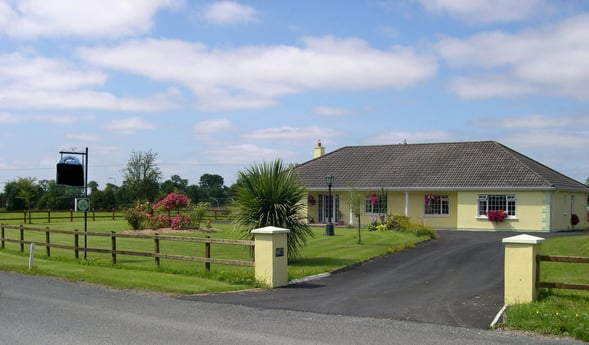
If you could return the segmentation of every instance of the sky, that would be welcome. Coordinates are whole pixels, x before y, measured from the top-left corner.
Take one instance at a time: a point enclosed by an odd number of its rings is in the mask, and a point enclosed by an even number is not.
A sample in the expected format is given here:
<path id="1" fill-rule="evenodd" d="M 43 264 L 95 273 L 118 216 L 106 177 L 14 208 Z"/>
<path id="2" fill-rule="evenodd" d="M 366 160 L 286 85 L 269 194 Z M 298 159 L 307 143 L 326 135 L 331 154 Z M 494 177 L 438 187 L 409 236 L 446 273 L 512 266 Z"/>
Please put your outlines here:
<path id="1" fill-rule="evenodd" d="M 196 185 L 203 174 L 221 174 L 227 186 L 235 182 L 238 173 L 260 163 L 281 159 L 287 164 L 312 160 L 313 150 L 319 139 L 328 153 L 343 146 L 495 140 L 583 183 L 589 176 L 589 1 L 580 0 L 324 0 L 318 1 L 266 0 L 237 1 L 161 0 L 0 0 L 0 187 L 21 177 L 54 180 L 61 151 L 88 152 L 88 177 L 103 189 L 107 183 L 122 184 L 124 170 L 132 153 L 154 152 L 164 181 L 176 174 Z"/>

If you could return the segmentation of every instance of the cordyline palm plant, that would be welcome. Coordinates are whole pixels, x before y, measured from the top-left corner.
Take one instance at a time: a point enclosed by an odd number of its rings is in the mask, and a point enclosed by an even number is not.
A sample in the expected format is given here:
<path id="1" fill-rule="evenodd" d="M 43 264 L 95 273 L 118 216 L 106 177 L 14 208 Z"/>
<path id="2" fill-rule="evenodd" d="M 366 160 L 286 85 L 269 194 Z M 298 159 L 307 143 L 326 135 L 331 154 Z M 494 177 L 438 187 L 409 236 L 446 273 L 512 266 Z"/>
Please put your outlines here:
<path id="1" fill-rule="evenodd" d="M 274 226 L 291 230 L 287 237 L 288 259 L 293 260 L 300 257 L 300 248 L 306 244 L 307 236 L 313 236 L 312 231 L 305 221 L 304 206 L 301 202 L 306 196 L 306 191 L 296 180 L 293 170 L 284 166 L 282 160 L 275 160 L 274 162 L 255 165 L 244 171 L 239 172 L 235 195 L 234 210 L 235 221 L 244 238 L 252 238 L 251 230 L 268 226 Z"/>

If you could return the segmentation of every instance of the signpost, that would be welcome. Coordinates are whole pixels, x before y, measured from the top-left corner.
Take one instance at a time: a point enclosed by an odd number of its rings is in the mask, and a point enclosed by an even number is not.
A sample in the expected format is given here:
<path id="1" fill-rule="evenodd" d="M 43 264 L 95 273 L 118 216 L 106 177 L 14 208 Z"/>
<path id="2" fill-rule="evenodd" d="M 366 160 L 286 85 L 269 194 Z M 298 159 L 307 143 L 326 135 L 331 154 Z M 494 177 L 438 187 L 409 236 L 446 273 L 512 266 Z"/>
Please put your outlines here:
<path id="1" fill-rule="evenodd" d="M 88 148 L 86 147 L 84 152 L 69 151 L 60 151 L 61 158 L 59 163 L 57 165 L 57 184 L 84 187 L 84 198 L 77 198 L 74 200 L 75 204 L 74 206 L 76 211 L 84 211 L 84 259 L 87 259 L 87 219 L 88 215 L 87 212 L 90 207 L 88 196 Z M 82 163 L 74 156 L 82 156 Z"/>

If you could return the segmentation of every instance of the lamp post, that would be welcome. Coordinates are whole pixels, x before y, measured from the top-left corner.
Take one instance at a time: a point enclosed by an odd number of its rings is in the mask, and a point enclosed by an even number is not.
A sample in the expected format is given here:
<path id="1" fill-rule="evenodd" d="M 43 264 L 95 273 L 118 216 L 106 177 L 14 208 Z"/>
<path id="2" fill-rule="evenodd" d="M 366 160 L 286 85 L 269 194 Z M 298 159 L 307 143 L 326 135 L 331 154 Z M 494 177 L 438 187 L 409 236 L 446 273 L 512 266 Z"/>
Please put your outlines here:
<path id="1" fill-rule="evenodd" d="M 333 212 L 332 197 L 331 190 L 334 180 L 334 176 L 330 175 L 325 177 L 326 184 L 328 185 L 328 200 L 327 204 L 328 212 L 328 221 L 325 228 L 325 235 L 328 236 L 334 236 L 334 226 L 332 222 L 332 210 Z"/>

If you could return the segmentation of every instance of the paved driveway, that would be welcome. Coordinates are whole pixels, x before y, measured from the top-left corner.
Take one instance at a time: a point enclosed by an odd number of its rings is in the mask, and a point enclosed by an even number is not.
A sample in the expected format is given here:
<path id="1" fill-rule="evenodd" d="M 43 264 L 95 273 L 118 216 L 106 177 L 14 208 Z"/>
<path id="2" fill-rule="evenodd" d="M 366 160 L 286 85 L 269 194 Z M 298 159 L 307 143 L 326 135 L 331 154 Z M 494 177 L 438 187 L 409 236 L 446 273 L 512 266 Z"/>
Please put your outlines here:
<path id="1" fill-rule="evenodd" d="M 420 244 L 416 248 L 380 258 L 324 278 L 270 290 L 220 294 L 183 296 L 182 299 L 249 306 L 258 308 L 281 309 L 343 315 L 418 321 L 445 325 L 484 329 L 488 327 L 503 304 L 503 238 L 515 235 L 509 232 L 479 232 L 439 231 L 440 239 Z"/>

